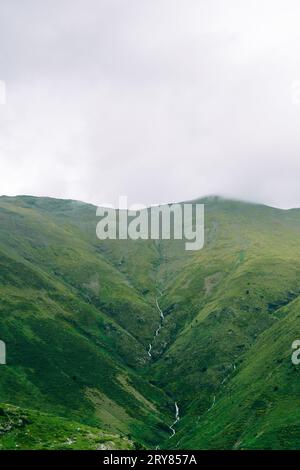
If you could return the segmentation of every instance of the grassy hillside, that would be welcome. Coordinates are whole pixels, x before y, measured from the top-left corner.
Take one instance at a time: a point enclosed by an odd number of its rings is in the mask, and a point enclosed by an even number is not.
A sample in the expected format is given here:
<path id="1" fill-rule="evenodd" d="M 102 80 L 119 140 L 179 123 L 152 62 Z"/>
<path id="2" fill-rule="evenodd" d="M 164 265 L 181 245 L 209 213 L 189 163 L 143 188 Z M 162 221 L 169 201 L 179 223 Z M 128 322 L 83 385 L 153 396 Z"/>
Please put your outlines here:
<path id="1" fill-rule="evenodd" d="M 270 328 L 260 335 L 256 342 L 240 359 L 236 369 L 232 371 L 230 377 L 217 392 L 214 406 L 196 418 L 184 420 L 177 439 L 181 439 L 181 445 L 188 448 L 220 448 L 247 449 L 299 449 L 300 424 L 299 403 L 299 393 L 300 369 L 291 363 L 291 345 L 300 330 L 299 299 L 277 311 L 278 321 Z"/>
<path id="2" fill-rule="evenodd" d="M 20 449 L 29 450 L 41 449 L 46 450 L 76 450 L 80 449 L 93 450 L 108 450 L 121 449 L 128 450 L 136 448 L 133 442 L 132 442 L 125 437 L 101 431 L 97 428 L 74 422 L 66 419 L 32 410 L 22 409 L 9 405 L 2 404 L 0 407 L 0 450 L 16 450 Z"/>
<path id="3" fill-rule="evenodd" d="M 7 346 L 7 365 L 1 367 L 0 392 L 1 400 L 8 403 L 37 409 L 80 421 L 94 426 L 99 425 L 102 429 L 138 437 L 141 443 L 152 446 L 169 434 L 165 422 L 169 415 L 170 402 L 164 392 L 140 377 L 134 369 L 148 361 L 147 346 L 153 329 L 152 325 L 156 310 L 131 284 L 127 278 L 103 257 L 95 240 L 91 241 L 85 230 L 78 227 L 61 214 L 59 202 L 55 213 L 56 202 L 23 198 L 9 200 L 2 198 L 0 206 L 0 311 L 0 325 L 1 337 Z M 64 205 L 66 213 L 77 211 L 75 218 L 81 224 L 87 213 L 95 227 L 95 212 L 90 213 L 90 208 L 70 202 Z"/>
<path id="4" fill-rule="evenodd" d="M 49 433 L 40 440 L 22 441 L 23 427 L 0 437 L 2 448 L 62 446 L 89 448 L 99 444 L 80 437 L 74 444 L 65 444 L 74 425 L 91 427 L 87 433 L 113 436 L 110 446 L 132 446 L 192 448 L 298 448 L 298 397 L 300 390 L 299 369 L 291 363 L 291 343 L 298 335 L 298 311 L 300 287 L 300 210 L 287 211 L 213 197 L 200 201 L 205 203 L 205 246 L 201 251 L 187 252 L 182 241 L 99 241 L 96 237 L 96 207 L 77 202 L 24 196 L 15 198 L 0 197 L 0 338 L 7 343 L 7 365 L 1 366 L 0 387 L 0 402 L 21 407 L 12 413 L 28 413 L 37 435 L 49 419 Z M 175 425 L 176 435 L 170 439 L 175 400 L 179 406 L 181 420 Z M 165 318 L 158 336 L 154 334 L 160 322 L 157 300 Z M 152 356 L 147 355 L 150 342 L 152 346 Z"/>

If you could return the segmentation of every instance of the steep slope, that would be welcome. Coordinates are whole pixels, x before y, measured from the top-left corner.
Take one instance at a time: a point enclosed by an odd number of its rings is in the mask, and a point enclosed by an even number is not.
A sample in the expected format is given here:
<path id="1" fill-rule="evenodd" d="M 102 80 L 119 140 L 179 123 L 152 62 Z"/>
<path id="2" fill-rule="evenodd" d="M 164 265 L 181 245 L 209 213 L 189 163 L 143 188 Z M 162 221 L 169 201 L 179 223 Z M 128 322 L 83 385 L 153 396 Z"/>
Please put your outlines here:
<path id="1" fill-rule="evenodd" d="M 77 228 L 65 221 L 60 225 L 50 211 L 33 209 L 33 198 L 18 198 L 11 201 L 3 200 L 0 207 L 1 226 L 0 231 L 0 287 L 1 303 L 0 326 L 1 338 L 7 344 L 7 365 L 1 367 L 0 392 L 2 401 L 32 408 L 36 408 L 93 425 L 99 425 L 104 429 L 138 437 L 142 443 L 155 444 L 157 439 L 167 435 L 168 429 L 164 422 L 168 413 L 168 399 L 163 392 L 139 377 L 132 367 L 148 361 L 147 344 L 155 311 L 117 270 L 111 265 L 85 239 L 85 235 L 78 232 Z"/>
<path id="2" fill-rule="evenodd" d="M 166 316 L 165 327 L 160 337 L 161 351 L 154 367 L 156 379 L 154 383 L 162 388 L 169 387 L 180 407 L 181 416 L 186 416 L 186 420 L 182 419 L 176 428 L 191 431 L 207 412 L 214 408 L 218 395 L 223 388 L 243 365 L 242 361 L 246 352 L 259 341 L 264 331 L 273 331 L 278 321 L 277 311 L 283 305 L 288 304 L 300 294 L 300 247 L 299 242 L 300 228 L 298 211 L 282 211 L 265 207 L 216 199 L 207 203 L 206 218 L 207 240 L 206 247 L 191 260 L 173 282 L 167 285 L 163 302 Z M 182 432 L 166 445 L 177 445 Z M 285 337 L 286 347 L 290 348 L 290 337 Z M 234 419 L 237 410 L 231 409 L 230 418 Z M 212 438 L 211 447 L 219 446 Z"/>
<path id="3" fill-rule="evenodd" d="M 186 419 L 180 432 L 177 436 L 184 448 L 220 448 L 243 449 L 299 449 L 300 423 L 299 398 L 300 376 L 300 370 L 298 366 L 292 364 L 291 357 L 291 346 L 293 341 L 299 337 L 300 327 L 300 300 L 298 298 L 287 306 L 277 310 L 278 321 L 270 328 L 259 336 L 257 341 L 240 359 L 238 366 L 232 373 L 229 380 L 222 386 L 216 396 L 215 404 L 212 409 L 196 419 Z"/>
<path id="4" fill-rule="evenodd" d="M 51 415 L 50 419 L 66 419 L 120 437 L 119 446 L 124 445 L 123 436 L 136 445 L 189 448 L 296 448 L 298 432 L 297 397 L 299 393 L 298 370 L 290 361 L 291 343 L 297 338 L 300 285 L 300 210 L 285 211 L 260 205 L 225 200 L 215 197 L 200 200 L 205 206 L 205 246 L 201 251 L 187 252 L 181 240 L 144 241 L 114 240 L 99 241 L 96 237 L 96 207 L 72 201 L 24 196 L 15 198 L 0 197 L 0 338 L 7 343 L 7 366 L 1 366 L 0 389 L 1 401 Z M 1 441 L 8 447 L 10 440 Z"/>

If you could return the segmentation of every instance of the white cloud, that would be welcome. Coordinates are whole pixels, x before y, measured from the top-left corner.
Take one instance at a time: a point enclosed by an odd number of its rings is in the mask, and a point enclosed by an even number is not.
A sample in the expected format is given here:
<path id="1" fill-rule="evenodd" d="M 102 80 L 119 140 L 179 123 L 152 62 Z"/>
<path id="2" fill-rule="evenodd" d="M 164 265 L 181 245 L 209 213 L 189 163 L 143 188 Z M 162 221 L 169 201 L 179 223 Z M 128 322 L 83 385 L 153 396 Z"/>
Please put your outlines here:
<path id="1" fill-rule="evenodd" d="M 300 107 L 293 99 L 293 82 L 300 80 L 299 35 L 298 21 L 300 6 L 298 0 L 227 0 L 186 0 L 51 0 L 40 2 L 36 0 L 11 0 L 0 3 L 0 78 L 7 84 L 7 104 L 0 107 L 0 193 L 45 195 L 78 199 L 99 203 L 103 201 L 115 202 L 120 194 L 127 194 L 130 202 L 152 203 L 182 200 L 213 193 L 259 201 L 283 207 L 300 206 L 300 187 L 298 183 L 300 143 L 299 139 Z"/>

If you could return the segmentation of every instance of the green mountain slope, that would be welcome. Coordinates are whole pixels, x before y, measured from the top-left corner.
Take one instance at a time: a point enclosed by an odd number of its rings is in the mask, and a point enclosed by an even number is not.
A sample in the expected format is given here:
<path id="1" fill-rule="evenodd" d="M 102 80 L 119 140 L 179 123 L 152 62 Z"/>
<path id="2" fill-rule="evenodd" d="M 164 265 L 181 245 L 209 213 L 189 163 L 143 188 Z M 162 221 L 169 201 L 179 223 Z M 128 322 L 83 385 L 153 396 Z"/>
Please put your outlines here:
<path id="1" fill-rule="evenodd" d="M 47 414 L 32 410 L 22 409 L 9 405 L 0 405 L 0 450 L 16 450 L 20 449 L 29 450 L 41 449 L 46 450 L 76 450 L 80 449 L 95 450 L 111 450 L 120 449 L 129 450 L 135 448 L 134 444 L 125 437 L 101 431 L 97 428 L 74 422 L 60 417 Z"/>
<path id="2" fill-rule="evenodd" d="M 298 299 L 277 311 L 278 321 L 270 328 L 260 335 L 259 340 L 242 356 L 236 369 L 232 371 L 230 377 L 217 392 L 214 406 L 195 420 L 186 419 L 177 438 L 181 437 L 181 444 L 188 448 L 276 449 L 299 449 L 300 418 L 299 407 L 299 391 L 300 369 L 291 363 L 291 345 L 300 330 L 300 302 Z"/>
<path id="3" fill-rule="evenodd" d="M 54 202 L 50 200 L 50 209 L 34 208 L 34 198 L 20 198 L 7 202 L 4 197 L 0 206 L 1 229 L 0 234 L 0 285 L 1 305 L 0 325 L 1 337 L 7 344 L 7 365 L 1 367 L 0 392 L 2 401 L 57 414 L 108 430 L 138 437 L 141 442 L 153 445 L 169 433 L 164 421 L 168 413 L 169 400 L 165 394 L 138 375 L 132 367 L 148 361 L 147 346 L 155 310 L 131 285 L 129 281 L 102 256 L 86 237 L 85 231 L 81 232 L 58 213 L 52 213 Z"/>
<path id="4" fill-rule="evenodd" d="M 21 412 L 28 409 L 37 428 L 49 418 L 49 433 L 42 442 L 32 441 L 32 447 L 48 446 L 57 426 L 89 426 L 100 433 L 115 436 L 112 446 L 138 446 L 170 448 L 298 448 L 298 397 L 300 389 L 298 368 L 291 363 L 291 344 L 298 334 L 298 311 L 300 287 L 300 210 L 285 211 L 264 206 L 212 197 L 199 201 L 205 203 L 205 247 L 197 252 L 185 251 L 183 241 L 142 241 L 98 240 L 95 235 L 97 220 L 95 206 L 76 202 L 23 196 L 14 198 L 0 197 L 0 338 L 7 344 L 7 365 L 0 367 L 0 402 L 21 407 Z M 8 436 L 0 436 L 2 447 L 11 449 L 15 445 L 30 447 L 30 442 L 22 443 L 20 429 L 17 441 Z M 175 401 L 178 405 L 180 418 L 174 427 L 175 436 L 169 427 L 175 419 Z M 94 444 L 80 438 L 76 448 L 93 448 Z M 53 439 L 58 447 L 67 441 Z M 165 319 L 161 324 L 159 308 Z M 159 334 L 154 336 L 160 324 Z"/>

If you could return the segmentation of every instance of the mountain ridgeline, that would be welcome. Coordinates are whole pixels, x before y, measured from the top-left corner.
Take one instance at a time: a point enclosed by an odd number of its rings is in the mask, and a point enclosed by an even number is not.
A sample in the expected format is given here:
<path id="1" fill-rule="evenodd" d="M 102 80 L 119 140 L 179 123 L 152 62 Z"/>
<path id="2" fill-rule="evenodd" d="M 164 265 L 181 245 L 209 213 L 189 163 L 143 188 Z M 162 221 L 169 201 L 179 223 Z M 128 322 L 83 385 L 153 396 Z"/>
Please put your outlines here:
<path id="1" fill-rule="evenodd" d="M 282 210 L 260 205 L 212 197 L 198 200 L 205 204 L 205 244 L 201 251 L 186 251 L 182 240 L 99 240 L 96 236 L 96 207 L 75 201 L 24 196 L 0 198 L 0 339 L 6 343 L 6 365 L 0 365 L 0 449 L 138 449 L 142 448 L 203 449 L 294 449 L 300 447 L 300 367 L 291 362 L 291 345 L 300 335 L 300 210 Z"/>

